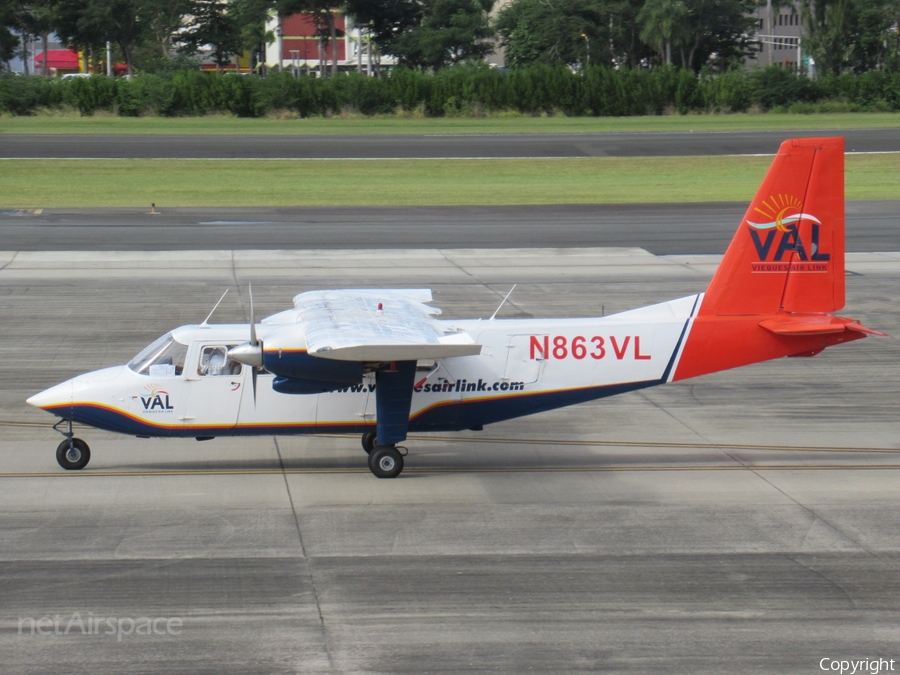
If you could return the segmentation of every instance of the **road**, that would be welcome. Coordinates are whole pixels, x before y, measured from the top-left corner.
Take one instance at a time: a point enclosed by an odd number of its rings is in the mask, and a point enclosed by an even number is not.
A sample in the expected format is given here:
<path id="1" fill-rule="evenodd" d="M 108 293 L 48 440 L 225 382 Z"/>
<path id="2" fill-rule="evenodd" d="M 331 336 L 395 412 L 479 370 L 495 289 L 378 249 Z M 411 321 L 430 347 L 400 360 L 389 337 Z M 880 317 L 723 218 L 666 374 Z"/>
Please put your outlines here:
<path id="1" fill-rule="evenodd" d="M 285 158 L 425 158 L 458 157 L 486 158 L 497 157 L 574 157 L 597 156 L 623 157 L 752 154 L 774 154 L 781 142 L 789 137 L 843 135 L 847 140 L 847 150 L 853 152 L 900 152 L 900 129 L 871 129 L 867 130 L 843 130 L 736 132 L 584 134 L 410 135 L 242 135 L 31 135 L 5 134 L 0 137 L 0 158 L 195 158 L 262 159 Z"/>
<path id="2" fill-rule="evenodd" d="M 171 673 L 621 673 L 815 673 L 822 658 L 896 658 L 900 617 L 900 531 L 897 339 L 864 339 L 808 359 L 784 359 L 454 435 L 410 439 L 406 472 L 396 481 L 379 481 L 368 474 L 358 438 L 266 437 L 205 442 L 141 440 L 82 429 L 94 452 L 91 466 L 80 474 L 63 474 L 52 457 L 60 438 L 46 427 L 51 417 L 22 403 L 27 395 L 78 373 L 127 360 L 145 344 L 174 325 L 202 320 L 225 287 L 232 289 L 212 321 L 244 321 L 248 314 L 246 287 L 252 280 L 257 314 L 279 312 L 298 291 L 316 287 L 431 286 L 446 317 L 489 316 L 513 282 L 519 284 L 500 316 L 564 316 L 610 313 L 695 292 L 706 285 L 716 265 L 716 256 L 654 256 L 639 249 L 539 249 L 350 251 L 14 252 L 0 254 L 0 423 L 0 662 L 8 672 Z M 900 253 L 848 255 L 848 308 L 843 313 L 894 335 L 900 334 L 900 313 L 894 300 L 900 277 Z M 159 635 L 113 634 L 30 634 L 28 621 L 59 615 L 64 629 L 77 611 L 79 618 L 178 618 L 177 632 Z"/>

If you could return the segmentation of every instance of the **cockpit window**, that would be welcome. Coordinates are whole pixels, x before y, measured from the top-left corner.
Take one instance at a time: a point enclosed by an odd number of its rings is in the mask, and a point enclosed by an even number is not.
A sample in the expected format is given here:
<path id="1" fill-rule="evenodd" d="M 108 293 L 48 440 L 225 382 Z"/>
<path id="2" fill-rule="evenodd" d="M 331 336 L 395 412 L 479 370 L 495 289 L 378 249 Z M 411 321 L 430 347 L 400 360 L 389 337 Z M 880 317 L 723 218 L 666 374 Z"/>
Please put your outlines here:
<path id="1" fill-rule="evenodd" d="M 128 365 L 130 369 L 137 373 L 154 377 L 177 376 L 182 375 L 188 348 L 188 346 L 175 340 L 170 332 L 155 341 L 139 353 Z"/>

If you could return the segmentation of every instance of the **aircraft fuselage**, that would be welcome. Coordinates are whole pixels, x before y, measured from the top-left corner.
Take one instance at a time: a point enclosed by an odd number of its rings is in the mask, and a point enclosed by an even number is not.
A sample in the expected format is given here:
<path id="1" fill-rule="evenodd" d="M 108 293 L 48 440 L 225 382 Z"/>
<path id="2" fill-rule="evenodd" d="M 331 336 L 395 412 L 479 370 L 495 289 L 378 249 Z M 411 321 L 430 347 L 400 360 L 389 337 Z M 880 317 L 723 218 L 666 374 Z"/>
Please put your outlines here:
<path id="1" fill-rule="evenodd" d="M 409 419 L 410 432 L 463 430 L 670 381 L 692 316 L 702 296 L 689 297 L 603 318 L 442 321 L 473 336 L 482 347 L 481 355 L 418 361 Z M 179 373 L 172 367 L 159 367 L 153 372 L 138 372 L 124 365 L 84 374 L 32 397 L 29 402 L 64 418 L 110 431 L 140 436 L 173 437 L 322 433 L 359 433 L 375 427 L 376 381 L 374 373 L 363 373 L 360 381 L 322 394 L 285 394 L 272 389 L 273 374 L 261 372 L 254 397 L 250 368 L 231 361 L 216 369 L 209 369 L 210 354 L 222 353 L 246 340 L 248 325 L 183 326 L 171 333 L 187 349 Z M 261 324 L 256 327 L 264 344 L 268 326 Z"/>

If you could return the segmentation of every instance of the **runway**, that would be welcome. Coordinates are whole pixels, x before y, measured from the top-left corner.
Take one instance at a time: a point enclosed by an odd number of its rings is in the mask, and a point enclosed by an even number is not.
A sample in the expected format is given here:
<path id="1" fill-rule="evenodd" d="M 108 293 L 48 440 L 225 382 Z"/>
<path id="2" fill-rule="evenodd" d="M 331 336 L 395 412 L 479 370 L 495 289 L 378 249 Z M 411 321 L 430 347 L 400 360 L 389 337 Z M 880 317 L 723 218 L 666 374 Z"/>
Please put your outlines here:
<path id="1" fill-rule="evenodd" d="M 774 154 L 785 138 L 798 137 L 845 136 L 847 152 L 900 152 L 900 129 L 841 130 L 658 133 L 410 135 L 166 135 L 160 134 L 82 135 L 3 134 L 0 144 L 0 158 L 176 158 L 265 159 L 288 158 L 323 159 L 354 159 L 589 157 L 628 157 L 750 154 Z"/>
<path id="2" fill-rule="evenodd" d="M 457 207 L 427 207 L 167 208 L 160 205 L 155 216 L 145 209 L 45 209 L 40 211 L 8 210 L 0 213 L 0 238 L 8 250 L 29 251 L 140 250 L 269 249 L 499 248 L 582 247 L 643 247 L 657 255 L 686 254 L 719 254 L 724 251 L 747 208 L 746 202 L 704 203 Z M 900 251 L 900 200 L 847 201 L 847 251 Z"/>
<path id="3" fill-rule="evenodd" d="M 379 481 L 368 474 L 358 437 L 309 437 L 157 441 L 80 430 L 93 449 L 92 463 L 81 475 L 64 474 L 52 456 L 60 437 L 49 430 L 50 416 L 22 403 L 28 395 L 78 373 L 126 361 L 148 342 L 176 325 L 201 321 L 226 287 L 231 289 L 213 321 L 244 321 L 248 315 L 247 284 L 252 282 L 258 316 L 286 309 L 293 294 L 316 287 L 431 286 L 445 317 L 489 316 L 514 282 L 519 284 L 500 317 L 604 315 L 704 289 L 719 260 L 711 255 L 655 255 L 639 248 L 240 250 L 153 252 L 12 251 L 0 254 L 0 421 L 0 661 L 9 672 L 382 673 L 462 672 L 775 673 L 817 672 L 821 658 L 898 658 L 900 503 L 896 490 L 900 462 L 898 344 L 896 337 L 857 341 L 809 359 L 784 359 L 462 433 L 410 438 L 406 472 L 396 481 Z M 900 276 L 900 253 L 849 253 L 846 309 L 841 313 L 894 336 L 900 335 L 900 312 L 894 299 Z M 139 635 L 30 633 L 28 618 L 68 621 L 78 617 L 179 618 L 178 633 Z"/>

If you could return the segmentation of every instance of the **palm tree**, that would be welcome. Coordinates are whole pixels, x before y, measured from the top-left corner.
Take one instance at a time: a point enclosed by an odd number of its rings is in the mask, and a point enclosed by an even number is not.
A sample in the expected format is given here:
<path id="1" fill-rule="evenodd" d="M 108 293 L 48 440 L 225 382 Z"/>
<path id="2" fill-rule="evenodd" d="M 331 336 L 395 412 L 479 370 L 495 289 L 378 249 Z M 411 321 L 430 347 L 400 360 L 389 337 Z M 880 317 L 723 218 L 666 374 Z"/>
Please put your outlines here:
<path id="1" fill-rule="evenodd" d="M 673 43 L 680 43 L 684 38 L 687 32 L 687 25 L 688 11 L 684 0 L 648 0 L 639 13 L 637 18 L 642 27 L 640 34 L 641 40 L 659 51 L 661 58 L 667 66 L 672 63 L 672 49 Z"/>

